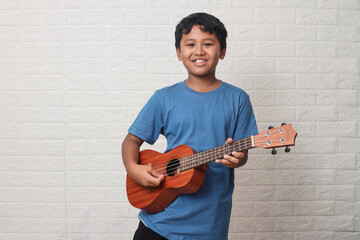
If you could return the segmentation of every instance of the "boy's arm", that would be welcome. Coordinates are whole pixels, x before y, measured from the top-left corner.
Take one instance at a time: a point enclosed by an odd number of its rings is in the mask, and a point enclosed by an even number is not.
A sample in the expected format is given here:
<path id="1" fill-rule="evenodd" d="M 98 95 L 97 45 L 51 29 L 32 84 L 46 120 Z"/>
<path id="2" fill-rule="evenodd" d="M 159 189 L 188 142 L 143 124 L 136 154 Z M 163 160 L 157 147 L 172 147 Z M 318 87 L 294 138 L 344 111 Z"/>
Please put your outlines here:
<path id="1" fill-rule="evenodd" d="M 154 187 L 159 186 L 164 179 L 164 175 L 159 173 L 149 165 L 143 165 L 139 164 L 139 158 L 140 148 L 144 141 L 136 136 L 132 134 L 128 133 L 124 140 L 122 144 L 122 156 L 125 167 L 128 175 L 136 182 L 141 185 L 145 187 Z"/>

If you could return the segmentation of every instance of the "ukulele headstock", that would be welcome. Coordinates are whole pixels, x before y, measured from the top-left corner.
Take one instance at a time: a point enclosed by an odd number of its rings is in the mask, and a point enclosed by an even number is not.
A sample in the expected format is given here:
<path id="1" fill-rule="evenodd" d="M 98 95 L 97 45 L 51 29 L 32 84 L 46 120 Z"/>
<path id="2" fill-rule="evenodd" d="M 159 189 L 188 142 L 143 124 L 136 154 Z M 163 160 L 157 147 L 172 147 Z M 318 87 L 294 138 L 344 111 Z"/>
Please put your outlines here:
<path id="1" fill-rule="evenodd" d="M 290 148 L 287 147 L 295 145 L 295 139 L 297 134 L 295 130 L 293 128 L 291 124 L 286 124 L 284 123 L 280 126 L 275 128 L 271 127 L 270 126 L 268 130 L 262 132 L 257 135 L 253 136 L 253 139 L 254 147 L 271 148 L 286 147 L 285 152 L 289 152 Z M 276 154 L 276 150 L 274 149 L 273 148 L 272 154 Z"/>

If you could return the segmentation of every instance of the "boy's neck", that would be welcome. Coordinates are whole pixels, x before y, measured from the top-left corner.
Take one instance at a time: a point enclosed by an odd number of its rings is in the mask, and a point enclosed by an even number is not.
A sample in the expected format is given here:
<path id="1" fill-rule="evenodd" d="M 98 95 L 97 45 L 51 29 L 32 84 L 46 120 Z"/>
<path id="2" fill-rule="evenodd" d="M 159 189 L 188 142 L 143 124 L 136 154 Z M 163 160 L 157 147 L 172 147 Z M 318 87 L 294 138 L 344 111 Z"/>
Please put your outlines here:
<path id="1" fill-rule="evenodd" d="M 209 92 L 214 90 L 218 88 L 222 83 L 222 81 L 218 80 L 215 76 L 210 78 L 205 78 L 187 77 L 189 78 L 185 80 L 186 85 L 191 89 L 198 92 Z"/>

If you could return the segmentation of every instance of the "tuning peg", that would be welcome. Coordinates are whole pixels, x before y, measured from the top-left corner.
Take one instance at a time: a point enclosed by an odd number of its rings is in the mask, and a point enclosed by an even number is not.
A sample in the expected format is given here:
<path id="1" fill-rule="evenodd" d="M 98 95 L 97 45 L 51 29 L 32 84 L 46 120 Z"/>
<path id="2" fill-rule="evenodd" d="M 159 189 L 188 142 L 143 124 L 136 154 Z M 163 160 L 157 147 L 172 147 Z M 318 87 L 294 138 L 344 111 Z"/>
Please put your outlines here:
<path id="1" fill-rule="evenodd" d="M 286 153 L 290 152 L 290 148 L 288 147 L 286 147 L 285 150 Z"/>
<path id="2" fill-rule="evenodd" d="M 286 125 L 286 123 L 282 123 L 281 126 Z"/>
<path id="3" fill-rule="evenodd" d="M 269 130 L 275 128 L 273 126 L 269 126 L 268 129 Z"/>
<path id="4" fill-rule="evenodd" d="M 277 150 L 275 149 L 273 149 L 271 153 L 274 155 L 276 155 L 277 154 Z"/>

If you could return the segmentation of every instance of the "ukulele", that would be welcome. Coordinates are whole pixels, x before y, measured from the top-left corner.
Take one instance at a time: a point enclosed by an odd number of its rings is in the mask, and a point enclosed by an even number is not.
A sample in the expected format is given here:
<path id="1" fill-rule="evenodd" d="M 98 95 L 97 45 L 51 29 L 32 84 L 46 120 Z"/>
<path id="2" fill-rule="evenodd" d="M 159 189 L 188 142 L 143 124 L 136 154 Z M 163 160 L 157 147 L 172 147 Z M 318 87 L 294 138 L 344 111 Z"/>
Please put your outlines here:
<path id="1" fill-rule="evenodd" d="M 196 192 L 201 186 L 204 180 L 206 167 L 200 167 L 218 159 L 222 159 L 224 155 L 249 149 L 258 147 L 265 148 L 274 148 L 271 154 L 276 154 L 276 147 L 286 147 L 285 152 L 291 151 L 289 147 L 295 144 L 296 133 L 291 124 L 287 124 L 283 123 L 280 127 L 275 128 L 271 127 L 266 131 L 261 132 L 258 135 L 252 136 L 201 152 L 197 153 L 187 145 L 181 145 L 166 153 L 161 153 L 151 150 L 144 150 L 140 152 L 140 157 L 139 164 L 148 165 L 150 162 L 152 167 L 160 173 L 164 174 L 164 181 L 157 187 L 144 187 L 138 184 L 131 178 L 127 175 L 126 187 L 128 199 L 131 205 L 135 207 L 143 210 L 148 213 L 158 213 L 167 207 L 175 198 L 181 194 L 190 194 Z"/>

